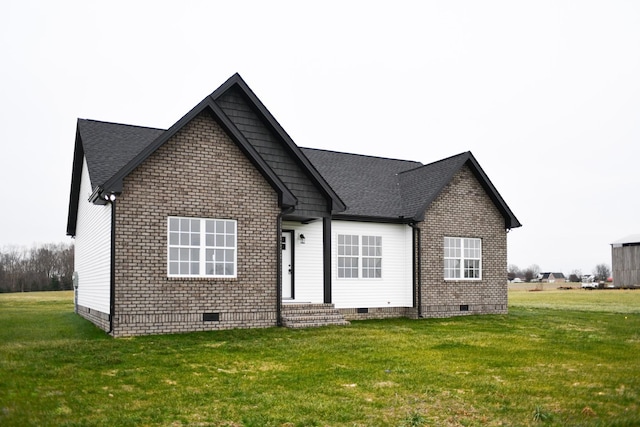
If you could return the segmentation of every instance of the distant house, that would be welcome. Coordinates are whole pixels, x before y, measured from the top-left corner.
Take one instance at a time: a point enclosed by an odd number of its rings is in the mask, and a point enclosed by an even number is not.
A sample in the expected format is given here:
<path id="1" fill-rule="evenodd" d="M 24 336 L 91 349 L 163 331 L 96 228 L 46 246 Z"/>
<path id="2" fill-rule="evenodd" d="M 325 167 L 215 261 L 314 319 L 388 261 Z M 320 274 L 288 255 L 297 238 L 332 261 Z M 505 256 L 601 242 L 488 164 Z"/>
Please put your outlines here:
<path id="1" fill-rule="evenodd" d="M 563 273 L 544 272 L 546 273 L 541 273 L 540 278 L 540 282 L 545 283 L 565 283 L 566 279 Z"/>
<path id="2" fill-rule="evenodd" d="M 634 234 L 626 237 L 612 243 L 612 267 L 613 285 L 616 287 L 640 287 L 640 234 Z"/>
<path id="3" fill-rule="evenodd" d="M 314 326 L 354 319 L 393 317 L 434 317 L 507 312 L 507 231 L 521 225 L 471 153 L 465 152 L 430 164 L 298 147 L 239 75 L 234 75 L 167 130 L 78 119 L 75 145 L 67 233 L 75 238 L 76 311 L 112 335 L 119 336 L 275 326 Z M 318 124 L 332 126 L 324 117 L 318 117 Z"/>

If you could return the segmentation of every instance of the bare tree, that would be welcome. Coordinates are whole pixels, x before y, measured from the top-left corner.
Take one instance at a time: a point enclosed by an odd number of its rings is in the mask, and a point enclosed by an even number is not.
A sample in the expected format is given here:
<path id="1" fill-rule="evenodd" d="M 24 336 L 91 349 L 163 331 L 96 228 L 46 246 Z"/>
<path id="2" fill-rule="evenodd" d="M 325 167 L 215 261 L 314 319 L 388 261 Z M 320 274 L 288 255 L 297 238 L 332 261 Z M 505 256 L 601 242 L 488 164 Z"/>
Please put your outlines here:
<path id="1" fill-rule="evenodd" d="M 523 273 L 524 274 L 524 278 L 526 282 L 531 282 L 536 275 L 532 269 L 531 268 L 531 267 L 526 268 Z"/>
<path id="2" fill-rule="evenodd" d="M 23 292 L 49 290 L 72 289 L 73 262 L 73 245 L 67 244 L 47 244 L 28 250 L 14 246 L 0 249 L 0 292 Z"/>
<path id="3" fill-rule="evenodd" d="M 510 281 L 514 279 L 520 275 L 521 274 L 520 270 L 517 265 L 513 264 L 509 264 L 507 270 L 507 277 Z"/>
<path id="4" fill-rule="evenodd" d="M 541 272 L 539 265 L 535 264 L 533 264 L 527 268 L 530 270 L 531 270 L 534 276 L 535 277 L 539 276 Z"/>
<path id="5" fill-rule="evenodd" d="M 26 281 L 23 272 L 25 255 L 24 251 L 17 247 L 12 246 L 3 250 L 0 254 L 0 261 L 2 265 L 3 276 L 3 280 L 0 284 L 4 292 L 19 292 L 24 291 L 24 285 Z"/>
<path id="6" fill-rule="evenodd" d="M 593 273 L 597 281 L 606 281 L 610 276 L 610 269 L 608 265 L 603 263 L 604 264 L 598 264 L 595 269 Z"/>

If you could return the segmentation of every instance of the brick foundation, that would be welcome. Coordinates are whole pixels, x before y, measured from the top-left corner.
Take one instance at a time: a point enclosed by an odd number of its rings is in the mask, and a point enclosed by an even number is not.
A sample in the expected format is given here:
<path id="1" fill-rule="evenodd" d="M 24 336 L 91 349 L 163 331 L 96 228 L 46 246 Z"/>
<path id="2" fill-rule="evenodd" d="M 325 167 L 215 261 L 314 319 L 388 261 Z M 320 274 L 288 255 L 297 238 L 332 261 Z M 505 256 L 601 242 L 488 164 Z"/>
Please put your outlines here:
<path id="1" fill-rule="evenodd" d="M 417 318 L 417 312 L 415 308 L 409 307 L 376 307 L 368 308 L 362 307 L 364 308 L 357 308 L 337 309 L 343 315 L 346 320 L 362 320 L 375 319 L 398 318 Z"/>
<path id="2" fill-rule="evenodd" d="M 77 314 L 93 323 L 99 328 L 105 331 L 105 332 L 109 331 L 110 325 L 109 318 L 110 318 L 109 314 L 105 313 L 79 305 L 77 304 L 76 309 Z"/>

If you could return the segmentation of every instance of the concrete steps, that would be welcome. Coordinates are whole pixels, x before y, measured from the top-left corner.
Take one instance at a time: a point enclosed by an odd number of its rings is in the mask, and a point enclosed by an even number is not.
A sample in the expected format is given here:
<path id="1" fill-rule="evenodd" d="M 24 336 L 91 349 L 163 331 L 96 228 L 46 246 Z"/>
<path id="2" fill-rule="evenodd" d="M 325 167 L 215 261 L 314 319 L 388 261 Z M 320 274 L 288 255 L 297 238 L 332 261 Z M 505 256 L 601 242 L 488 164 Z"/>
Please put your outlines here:
<path id="1" fill-rule="evenodd" d="M 350 324 L 334 306 L 333 304 L 292 304 L 284 303 L 282 306 L 282 319 L 284 327 L 293 328 L 303 328 L 329 326 L 345 326 Z"/>

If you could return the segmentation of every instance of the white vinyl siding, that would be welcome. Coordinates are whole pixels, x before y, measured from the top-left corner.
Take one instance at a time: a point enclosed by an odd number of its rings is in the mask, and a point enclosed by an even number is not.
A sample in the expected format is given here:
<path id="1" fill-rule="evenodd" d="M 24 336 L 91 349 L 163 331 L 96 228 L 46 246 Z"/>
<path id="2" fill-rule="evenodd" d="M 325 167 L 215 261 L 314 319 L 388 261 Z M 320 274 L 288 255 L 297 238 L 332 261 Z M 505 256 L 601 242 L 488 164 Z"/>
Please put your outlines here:
<path id="1" fill-rule="evenodd" d="M 413 306 L 412 241 L 412 231 L 409 226 L 400 224 L 365 223 L 349 221 L 332 221 L 332 300 L 337 308 L 384 307 L 409 307 Z M 368 277 L 348 278 L 339 277 L 339 235 L 360 236 L 360 246 L 359 254 L 361 265 L 366 258 L 366 269 Z M 365 243 L 363 248 L 363 238 Z"/>
<path id="2" fill-rule="evenodd" d="M 475 238 L 449 237 L 444 237 L 444 278 L 447 280 L 480 280 L 482 277 L 482 244 L 481 239 Z"/>
<path id="3" fill-rule="evenodd" d="M 324 303 L 323 244 L 323 221 L 315 221 L 308 224 L 302 224 L 298 222 L 283 221 L 282 228 L 286 230 L 294 230 L 294 236 L 292 244 L 293 248 L 294 276 L 294 301 L 314 303 Z M 305 244 L 301 244 L 300 238 L 300 234 L 305 235 Z"/>
<path id="4" fill-rule="evenodd" d="M 110 310 L 110 277 L 111 255 L 111 205 L 97 205 L 90 203 L 88 199 L 92 192 L 87 166 L 85 158 L 83 163 L 79 196 L 75 241 L 74 268 L 78 275 L 78 304 L 82 306 L 108 314 Z"/>

